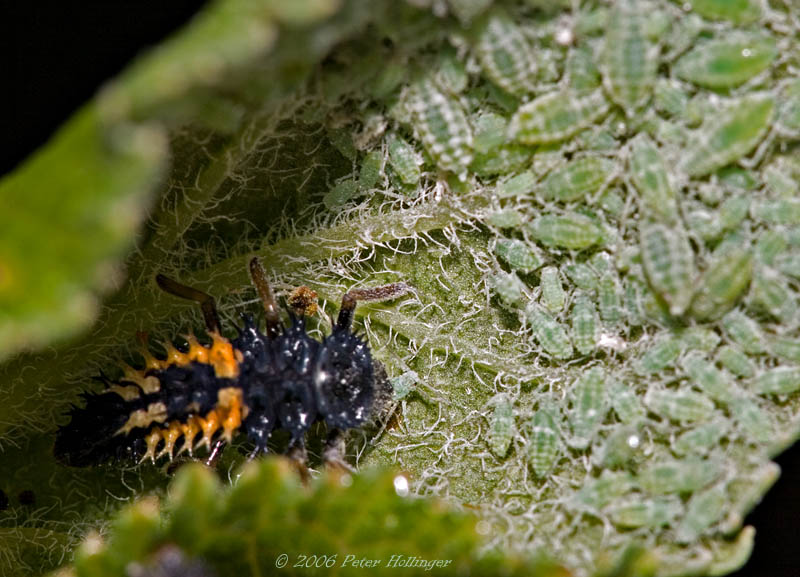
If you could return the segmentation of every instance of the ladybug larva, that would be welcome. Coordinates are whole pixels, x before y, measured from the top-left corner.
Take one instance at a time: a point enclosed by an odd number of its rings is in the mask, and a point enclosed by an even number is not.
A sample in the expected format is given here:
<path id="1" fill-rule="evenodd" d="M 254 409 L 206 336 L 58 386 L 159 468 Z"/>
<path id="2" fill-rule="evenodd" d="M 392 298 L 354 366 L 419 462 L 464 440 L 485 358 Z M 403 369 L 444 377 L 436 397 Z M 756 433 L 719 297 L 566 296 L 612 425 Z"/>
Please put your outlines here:
<path id="1" fill-rule="evenodd" d="M 265 308 L 266 332 L 262 333 L 251 315 L 243 315 L 244 323 L 233 340 L 224 338 L 213 297 L 159 274 L 156 279 L 159 287 L 171 294 L 200 303 L 211 344 L 205 347 L 192 335 L 182 351 L 167 343 L 166 358 L 157 358 L 145 349 L 145 367 L 139 371 L 127 367 L 123 377 L 113 381 L 103 377 L 107 389 L 99 393 L 84 392 L 85 406 L 70 410 L 71 421 L 58 430 L 54 453 L 62 463 L 72 466 L 88 466 L 114 460 L 157 460 L 206 447 L 212 458 L 239 434 L 246 435 L 254 447 L 251 457 L 265 453 L 272 432 L 281 428 L 290 434 L 287 454 L 301 463 L 306 463 L 305 434 L 318 420 L 327 423 L 328 437 L 324 460 L 344 464 L 339 452 L 342 431 L 368 424 L 391 397 L 391 388 L 382 364 L 373 359 L 367 343 L 353 332 L 352 323 L 357 302 L 394 299 L 410 291 L 409 286 L 401 282 L 368 289 L 353 289 L 345 294 L 331 333 L 318 342 L 306 333 L 304 299 L 295 299 L 289 312 L 291 323 L 287 328 L 281 320 L 278 306 L 258 258 L 250 262 L 251 277 Z"/>

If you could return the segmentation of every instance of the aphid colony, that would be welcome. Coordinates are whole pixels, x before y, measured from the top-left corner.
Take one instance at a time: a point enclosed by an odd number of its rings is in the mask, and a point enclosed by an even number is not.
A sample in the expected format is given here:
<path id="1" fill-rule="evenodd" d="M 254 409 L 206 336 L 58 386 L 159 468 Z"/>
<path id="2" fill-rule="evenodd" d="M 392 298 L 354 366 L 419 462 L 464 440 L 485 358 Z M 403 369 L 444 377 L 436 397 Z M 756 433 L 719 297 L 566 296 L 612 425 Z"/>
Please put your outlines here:
<path id="1" fill-rule="evenodd" d="M 120 380 L 102 379 L 108 388 L 100 393 L 84 393 L 85 407 L 71 409 L 70 422 L 59 429 L 55 447 L 56 458 L 71 466 L 86 466 L 114 459 L 154 460 L 194 452 L 204 446 L 213 456 L 242 432 L 254 446 L 251 457 L 267 452 L 270 436 L 277 428 L 289 432 L 288 454 L 305 463 L 304 435 L 316 421 L 325 421 L 329 431 L 325 459 L 342 462 L 338 444 L 342 431 L 361 426 L 376 416 L 392 393 L 384 370 L 372 357 L 367 343 L 351 331 L 356 302 L 393 299 L 409 291 L 404 282 L 368 289 L 353 289 L 345 294 L 332 333 L 319 342 L 306 333 L 304 314 L 313 303 L 301 292 L 292 300 L 291 326 L 284 326 L 264 269 L 256 258 L 249 263 L 253 281 L 264 305 L 267 331 L 263 334 L 249 314 L 233 340 L 223 337 L 213 297 L 160 275 L 156 278 L 163 291 L 201 303 L 211 346 L 201 345 L 193 335 L 187 338 L 189 344 L 180 351 L 168 343 L 166 358 L 157 358 L 144 348 L 145 367 L 140 371 L 128 367 Z"/>
<path id="2" fill-rule="evenodd" d="M 800 167 L 795 150 L 800 133 L 800 83 L 790 54 L 796 45 L 797 21 L 765 2 L 641 0 L 506 3 L 446 1 L 463 27 L 448 28 L 438 49 L 425 52 L 416 63 L 402 60 L 407 87 L 386 106 L 387 130 L 383 143 L 385 184 L 408 199 L 411 189 L 434 191 L 456 206 L 463 197 L 466 210 L 452 218 L 479 220 L 487 254 L 480 255 L 487 300 L 503 320 L 490 330 L 513 332 L 520 350 L 521 377 L 509 376 L 509 366 L 495 366 L 498 377 L 485 405 L 474 410 L 482 421 L 472 456 L 524 481 L 507 481 L 486 499 L 504 517 L 512 507 L 524 513 L 514 520 L 515 530 L 529 522 L 532 543 L 548 545 L 541 528 L 563 530 L 556 520 L 583 513 L 602 519 L 606 542 L 626 545 L 633 529 L 659 545 L 677 542 L 699 558 L 709 550 L 692 548 L 700 536 L 740 530 L 743 516 L 776 477 L 767 457 L 795 438 L 799 421 L 791 415 L 800 386 L 799 304 L 800 284 Z M 548 503 L 521 507 L 514 499 L 535 490 L 548 495 Z M 459 466 L 432 443 L 437 467 Z M 759 464 L 737 461 L 739 454 L 758 455 Z M 579 546 L 569 554 L 592 557 Z"/>

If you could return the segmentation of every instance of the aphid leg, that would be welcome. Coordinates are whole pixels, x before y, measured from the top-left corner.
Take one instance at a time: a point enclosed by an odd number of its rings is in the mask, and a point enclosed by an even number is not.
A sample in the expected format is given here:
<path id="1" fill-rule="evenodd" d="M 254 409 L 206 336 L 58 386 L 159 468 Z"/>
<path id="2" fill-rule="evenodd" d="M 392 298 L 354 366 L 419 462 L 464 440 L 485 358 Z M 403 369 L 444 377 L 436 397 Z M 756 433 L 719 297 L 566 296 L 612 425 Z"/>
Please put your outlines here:
<path id="1" fill-rule="evenodd" d="M 156 275 L 156 282 L 161 289 L 168 293 L 181 298 L 194 301 L 200 304 L 203 314 L 207 330 L 211 333 L 220 333 L 220 322 L 215 302 L 212 296 L 197 289 L 181 284 L 174 280 L 160 274 Z"/>
<path id="2" fill-rule="evenodd" d="M 214 444 L 210 451 L 209 455 L 205 461 L 205 465 L 208 467 L 215 467 L 218 461 L 221 456 L 225 446 L 227 442 L 223 439 L 218 439 Z"/>
<path id="3" fill-rule="evenodd" d="M 277 337 L 281 331 L 281 323 L 277 303 L 271 288 L 269 284 L 266 271 L 258 258 L 254 257 L 250 262 L 249 268 L 253 284 L 256 288 L 265 310 L 266 316 L 266 321 L 267 335 L 271 338 Z"/>
<path id="4" fill-rule="evenodd" d="M 352 324 L 356 304 L 360 301 L 368 301 L 375 302 L 393 299 L 412 291 L 411 287 L 404 282 L 399 282 L 367 289 L 353 289 L 349 291 L 343 296 L 340 310 L 337 319 L 336 324 L 334 328 L 338 330 L 349 329 Z"/>
<path id="5" fill-rule="evenodd" d="M 343 433 L 340 429 L 332 429 L 328 435 L 322 455 L 324 464 L 331 469 L 337 469 L 346 472 L 354 473 L 355 469 L 344 459 L 345 451 L 345 441 Z"/>

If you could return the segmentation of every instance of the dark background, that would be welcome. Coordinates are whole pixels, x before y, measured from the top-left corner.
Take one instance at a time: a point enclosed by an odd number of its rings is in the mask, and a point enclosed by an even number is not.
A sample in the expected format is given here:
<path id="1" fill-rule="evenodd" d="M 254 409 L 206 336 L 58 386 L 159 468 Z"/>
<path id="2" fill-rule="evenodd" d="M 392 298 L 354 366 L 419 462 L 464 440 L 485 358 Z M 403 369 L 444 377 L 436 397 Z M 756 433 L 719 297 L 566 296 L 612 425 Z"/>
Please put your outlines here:
<path id="1" fill-rule="evenodd" d="M 107 0 L 52 3 L 0 3 L 0 21 L 2 28 L 4 86 L 0 87 L 0 97 L 4 104 L 0 118 L 0 136 L 3 140 L 0 157 L 0 175 L 9 172 L 46 141 L 69 116 L 92 96 L 104 82 L 118 73 L 140 52 L 162 40 L 189 20 L 202 3 L 196 0 L 138 1 Z M 800 570 L 800 444 L 777 458 L 783 475 L 761 504 L 745 521 L 757 527 L 756 546 L 750 562 L 734 577 L 799 577 Z"/>

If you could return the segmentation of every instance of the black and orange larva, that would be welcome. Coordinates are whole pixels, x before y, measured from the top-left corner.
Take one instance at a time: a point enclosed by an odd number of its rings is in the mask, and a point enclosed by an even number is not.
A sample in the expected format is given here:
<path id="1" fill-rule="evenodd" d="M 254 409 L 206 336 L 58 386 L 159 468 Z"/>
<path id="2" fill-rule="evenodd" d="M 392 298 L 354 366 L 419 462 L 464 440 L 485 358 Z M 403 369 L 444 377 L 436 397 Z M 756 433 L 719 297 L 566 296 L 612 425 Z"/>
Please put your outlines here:
<path id="1" fill-rule="evenodd" d="M 265 271 L 257 258 L 250 262 L 251 277 L 265 307 L 266 335 L 260 331 L 251 315 L 243 315 L 244 323 L 233 340 L 223 338 L 213 297 L 160 275 L 156 279 L 159 286 L 168 293 L 200 303 L 211 343 L 206 347 L 189 335 L 183 351 L 167 343 L 166 358 L 156 358 L 144 347 L 145 368 L 138 370 L 126 367 L 124 376 L 115 381 L 102 377 L 107 389 L 99 393 L 84 392 L 85 407 L 72 407 L 70 422 L 58 430 L 54 453 L 62 463 L 72 466 L 87 466 L 112 460 L 172 458 L 184 452 L 191 454 L 203 445 L 214 455 L 237 434 L 244 433 L 255 446 L 252 456 L 267 452 L 267 443 L 274 429 L 284 429 L 291 435 L 287 452 L 305 462 L 304 435 L 315 422 L 324 421 L 329 429 L 328 448 L 332 454 L 341 431 L 364 425 L 391 392 L 384 369 L 372 357 L 367 343 L 351 331 L 356 302 L 394 299 L 410 290 L 404 282 L 368 289 L 353 289 L 345 294 L 331 334 L 318 341 L 306 334 L 304 315 L 309 300 L 303 296 L 292 299 L 291 326 L 285 328 Z"/>

